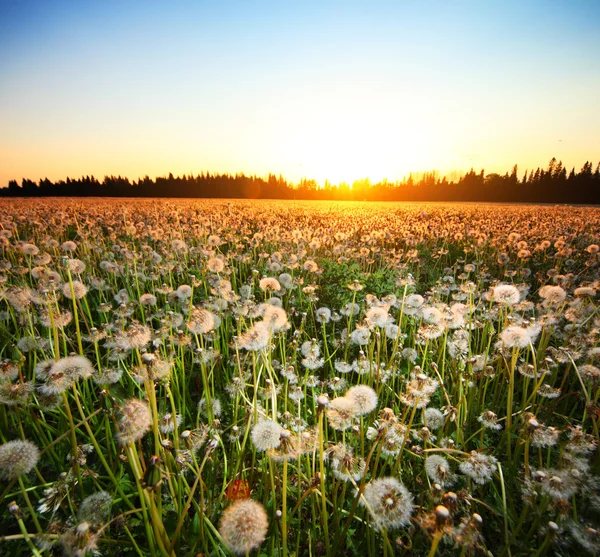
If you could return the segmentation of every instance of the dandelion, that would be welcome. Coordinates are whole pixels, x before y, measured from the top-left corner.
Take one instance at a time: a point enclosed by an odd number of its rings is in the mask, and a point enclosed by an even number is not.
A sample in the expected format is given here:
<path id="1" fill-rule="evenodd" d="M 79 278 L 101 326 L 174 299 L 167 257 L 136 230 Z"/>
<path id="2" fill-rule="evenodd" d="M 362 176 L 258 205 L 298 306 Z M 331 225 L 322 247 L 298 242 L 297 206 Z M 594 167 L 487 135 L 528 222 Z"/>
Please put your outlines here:
<path id="1" fill-rule="evenodd" d="M 376 408 L 378 399 L 377 395 L 374 389 L 366 385 L 358 385 L 352 387 L 346 392 L 345 397 L 353 400 L 357 408 L 357 414 L 361 415 L 370 413 Z"/>
<path id="2" fill-rule="evenodd" d="M 435 430 L 443 426 L 445 421 L 445 417 L 443 413 L 439 409 L 435 408 L 427 408 L 424 412 L 424 422 L 427 427 L 432 430 Z"/>
<path id="3" fill-rule="evenodd" d="M 333 429 L 342 431 L 347 429 L 353 425 L 356 417 L 359 415 L 359 407 L 355 400 L 347 397 L 337 397 L 330 401 L 326 411 L 329 424 Z"/>
<path id="4" fill-rule="evenodd" d="M 404 301 L 403 310 L 404 314 L 409 315 L 415 315 L 419 310 L 426 300 L 420 295 L 416 294 L 412 294 L 405 297 Z"/>
<path id="5" fill-rule="evenodd" d="M 22 252 L 26 255 L 30 256 L 34 256 L 38 254 L 40 250 L 39 249 L 36 245 L 28 243 L 24 243 L 21 247 Z"/>
<path id="6" fill-rule="evenodd" d="M 114 337 L 113 346 L 120 350 L 127 351 L 144 348 L 151 340 L 151 332 L 149 328 L 139 323 L 133 323 L 126 329 L 117 331 Z"/>
<path id="7" fill-rule="evenodd" d="M 372 326 L 384 328 L 388 321 L 389 317 L 388 310 L 384 307 L 371 307 L 366 313 L 366 319 Z"/>
<path id="8" fill-rule="evenodd" d="M 556 286 L 546 285 L 540 289 L 539 296 L 544 300 L 543 304 L 545 307 L 554 306 L 559 306 L 565 301 L 566 297 L 566 293 L 564 289 L 560 286 Z"/>
<path id="9" fill-rule="evenodd" d="M 282 286 L 288 290 L 292 289 L 294 285 L 292 276 L 290 274 L 286 273 L 282 273 L 279 277 L 279 282 Z"/>
<path id="10" fill-rule="evenodd" d="M 64 554 L 76 557 L 83 557 L 89 553 L 98 554 L 98 548 L 99 534 L 91 529 L 90 523 L 84 521 L 69 529 L 60 536 L 59 541 L 63 548 Z"/>
<path id="11" fill-rule="evenodd" d="M 352 449 L 343 443 L 339 443 L 328 448 L 325 455 L 330 462 L 334 475 L 339 479 L 346 481 L 353 480 L 358 482 L 363 476 L 366 471 L 366 462 L 360 457 L 354 456 Z"/>
<path id="12" fill-rule="evenodd" d="M 439 386 L 439 382 L 421 373 L 413 373 L 411 375 L 411 379 L 406 386 L 406 393 L 400 395 L 400 399 L 405 405 L 418 408 L 424 408 L 429 404 L 431 395 L 436 391 Z"/>
<path id="13" fill-rule="evenodd" d="M 181 432 L 180 437 L 183 444 L 193 453 L 197 452 L 202 446 L 206 442 L 208 435 L 208 429 L 205 425 L 200 427 L 192 430 L 185 430 Z"/>
<path id="14" fill-rule="evenodd" d="M 538 470 L 532 474 L 532 478 L 539 483 L 540 491 L 544 494 L 549 496 L 553 499 L 569 499 L 577 493 L 581 485 L 580 471 L 574 470 L 575 474 L 571 471 L 567 470 L 545 469 L 547 470 Z"/>
<path id="15" fill-rule="evenodd" d="M 82 282 L 77 280 L 74 280 L 69 283 L 65 283 L 62 288 L 63 295 L 69 299 L 81 299 L 86 296 L 88 290 L 86 286 Z"/>
<path id="16" fill-rule="evenodd" d="M 173 432 L 175 428 L 181 425 L 182 421 L 182 416 L 177 413 L 174 417 L 172 413 L 167 413 L 160 417 L 159 418 L 159 428 L 162 433 L 166 435 Z"/>
<path id="17" fill-rule="evenodd" d="M 141 305 L 147 307 L 155 306 L 157 303 L 157 297 L 151 294 L 142 294 L 139 300 Z"/>
<path id="18" fill-rule="evenodd" d="M 120 443 L 124 445 L 141 439 L 152 427 L 152 415 L 148 404 L 141 400 L 133 398 L 126 401 L 120 408 L 120 418 L 118 422 L 118 438 Z"/>
<path id="19" fill-rule="evenodd" d="M 263 313 L 263 320 L 271 331 L 275 333 L 285 329 L 288 325 L 288 320 L 286 311 L 283 309 L 270 304 L 266 304 Z"/>
<path id="20" fill-rule="evenodd" d="M 471 456 L 465 461 L 460 464 L 459 468 L 462 473 L 468 476 L 476 483 L 482 485 L 488 482 L 492 478 L 494 470 L 495 470 L 497 461 L 495 457 L 486 455 L 475 451 L 471 451 Z"/>
<path id="21" fill-rule="evenodd" d="M 187 328 L 192 334 L 201 335 L 208 333 L 215 328 L 215 316 L 208 310 L 201 308 L 193 307 L 188 317 Z"/>
<path id="22" fill-rule="evenodd" d="M 408 524 L 413 511 L 413 497 L 403 483 L 392 477 L 385 477 L 374 480 L 367 485 L 364 491 L 364 502 L 370 511 L 372 520 L 375 526 L 383 530 L 399 528 Z"/>
<path id="23" fill-rule="evenodd" d="M 449 463 L 443 456 L 437 455 L 431 455 L 425 459 L 425 469 L 428 476 L 432 482 L 437 483 L 443 486 L 452 482 L 452 476 Z"/>
<path id="24" fill-rule="evenodd" d="M 66 241 L 60 246 L 63 251 L 68 252 L 73 252 L 77 249 L 77 245 L 75 242 L 71 241 Z"/>
<path id="25" fill-rule="evenodd" d="M 591 364 L 583 364 L 578 369 L 579 373 L 583 380 L 592 382 L 597 383 L 600 379 L 600 368 Z"/>
<path id="26" fill-rule="evenodd" d="M 212 417 L 216 418 L 220 417 L 222 413 L 222 408 L 221 401 L 217 398 L 213 398 L 211 402 L 212 410 Z M 198 412 L 202 413 L 203 415 L 207 416 L 207 410 L 206 406 L 207 406 L 206 398 L 204 396 L 198 403 Z"/>
<path id="27" fill-rule="evenodd" d="M 28 352 L 32 352 L 36 350 L 41 347 L 41 342 L 40 344 L 41 339 L 35 338 L 29 336 L 25 336 L 17 341 L 17 346 L 21 352 L 27 353 Z"/>
<path id="28" fill-rule="evenodd" d="M 421 311 L 422 318 L 424 322 L 430 325 L 440 325 L 443 323 L 444 319 L 443 313 L 436 307 L 424 307 Z"/>
<path id="29" fill-rule="evenodd" d="M 268 451 L 270 458 L 277 462 L 282 462 L 286 460 L 296 459 L 300 457 L 303 452 L 300 438 L 287 429 L 282 428 L 280 432 L 280 443 L 278 447 Z"/>
<path id="30" fill-rule="evenodd" d="M 114 300 L 119 304 L 128 304 L 130 299 L 128 291 L 125 289 L 120 289 L 114 296 Z"/>
<path id="31" fill-rule="evenodd" d="M 312 272 L 313 273 L 318 271 L 319 269 L 318 264 L 312 260 L 306 260 L 303 266 L 303 269 L 308 272 Z"/>
<path id="32" fill-rule="evenodd" d="M 331 311 L 329 308 L 325 307 L 320 307 L 322 308 L 317 309 L 315 313 L 315 318 L 318 323 L 325 324 L 329 323 L 331 319 Z"/>
<path id="33" fill-rule="evenodd" d="M 558 398 L 562 391 L 558 388 L 553 388 L 550 384 L 545 383 L 539 387 L 537 393 L 540 397 L 551 399 Z"/>
<path id="34" fill-rule="evenodd" d="M 80 275 L 85 271 L 86 267 L 85 263 L 79 259 L 67 259 L 67 266 L 70 272 L 76 274 Z"/>
<path id="35" fill-rule="evenodd" d="M 568 442 L 565 448 L 573 454 L 580 455 L 587 455 L 593 453 L 597 446 L 597 441 L 592 435 L 584 433 L 580 426 L 573 427 L 569 427 L 567 431 Z"/>
<path id="36" fill-rule="evenodd" d="M 349 290 L 356 292 L 360 291 L 364 289 L 364 286 L 356 279 L 354 279 L 352 283 L 347 286 Z"/>
<path id="37" fill-rule="evenodd" d="M 190 285 L 184 284 L 185 285 L 180 285 L 176 290 L 175 292 L 177 296 L 181 301 L 185 301 L 189 299 L 192 295 L 193 293 L 193 289 Z"/>
<path id="38" fill-rule="evenodd" d="M 281 289 L 281 285 L 278 280 L 272 277 L 264 277 L 259 281 L 259 285 L 260 289 L 264 292 L 271 291 L 279 292 Z"/>
<path id="39" fill-rule="evenodd" d="M 600 247 L 596 244 L 591 244 L 586 247 L 585 251 L 589 253 L 590 254 L 596 254 L 600 251 Z"/>
<path id="40" fill-rule="evenodd" d="M 343 307 L 340 311 L 341 314 L 346 317 L 358 315 L 360 311 L 360 307 L 359 305 L 355 303 L 350 302 L 346 304 Z"/>
<path id="41" fill-rule="evenodd" d="M 34 382 L 19 382 L 12 384 L 8 382 L 0 381 L 0 404 L 3 404 L 7 406 L 25 406 L 29 402 L 30 394 L 35 391 Z"/>
<path id="42" fill-rule="evenodd" d="M 86 522 L 97 525 L 107 522 L 110 514 L 110 509 L 114 500 L 111 495 L 105 491 L 100 491 L 89 496 L 84 499 L 81 504 L 78 511 L 78 520 L 81 522 Z"/>
<path id="43" fill-rule="evenodd" d="M 100 386 L 104 386 L 118 383 L 122 377 L 123 373 L 123 370 L 119 368 L 105 368 L 93 374 L 92 378 L 95 383 Z"/>
<path id="44" fill-rule="evenodd" d="M 15 363 L 8 360 L 3 360 L 5 361 L 0 362 L 0 381 L 7 380 L 15 380 L 19 375 L 19 366 Z M 52 363 L 53 363 L 53 360 L 48 360 Z"/>
<path id="45" fill-rule="evenodd" d="M 31 471 L 37 464 L 40 457 L 40 453 L 36 445 L 30 441 L 26 440 L 14 440 L 0 445 L 0 478 L 8 480 L 13 480 Z"/>
<path id="46" fill-rule="evenodd" d="M 514 325 L 512 325 L 505 328 L 500 335 L 500 339 L 504 345 L 510 348 L 516 347 L 517 348 L 526 348 L 532 341 L 531 331 L 522 327 Z"/>
<path id="47" fill-rule="evenodd" d="M 341 360 L 336 360 L 334 364 L 334 367 L 337 372 L 343 374 L 351 372 L 353 368 L 352 364 L 347 363 Z"/>
<path id="48" fill-rule="evenodd" d="M 534 447 L 541 447 L 541 448 L 554 446 L 557 444 L 560 431 L 554 427 L 547 427 L 536 422 L 536 427 L 531 425 L 532 420 L 529 420 L 528 425 L 531 441 L 531 445 Z"/>
<path id="49" fill-rule="evenodd" d="M 573 293 L 575 297 L 580 298 L 591 298 L 595 296 L 596 294 L 595 290 L 591 287 L 582 286 L 577 288 L 576 288 Z"/>
<path id="50" fill-rule="evenodd" d="M 260 321 L 254 324 L 251 328 L 237 338 L 237 345 L 241 348 L 251 351 L 257 351 L 266 348 L 270 339 L 270 331 L 267 323 Z"/>
<path id="51" fill-rule="evenodd" d="M 46 379 L 44 384 L 40 386 L 40 392 L 45 395 L 60 394 L 68 389 L 76 382 L 80 379 L 87 379 L 94 374 L 94 369 L 90 361 L 86 358 L 82 356 L 71 356 L 60 359 L 52 364 L 46 372 L 48 365 L 48 361 L 42 362 L 36 370 L 37 377 Z"/>
<path id="52" fill-rule="evenodd" d="M 400 328 L 395 323 L 389 322 L 385 325 L 385 333 L 388 339 L 389 338 L 394 339 L 398 337 L 400 330 Z"/>
<path id="53" fill-rule="evenodd" d="M 252 429 L 251 434 L 251 438 L 256 450 L 260 452 L 279 447 L 281 440 L 281 432 L 283 428 L 277 423 L 272 420 L 260 420 Z"/>
<path id="54" fill-rule="evenodd" d="M 363 327 L 359 327 L 353 331 L 350 336 L 351 342 L 360 346 L 366 346 L 369 342 L 370 332 L 368 328 Z"/>
<path id="55" fill-rule="evenodd" d="M 223 513 L 219 526 L 219 532 L 228 548 L 234 553 L 240 555 L 246 554 L 260 546 L 266 537 L 268 525 L 268 520 L 266 512 L 263 505 L 251 499 L 239 499 L 231 504 Z"/>
<path id="56" fill-rule="evenodd" d="M 418 357 L 418 351 L 413 348 L 407 347 L 402 350 L 401 355 L 402 358 L 414 364 L 416 361 Z"/>
<path id="57" fill-rule="evenodd" d="M 319 343 L 314 339 L 311 341 L 306 341 L 301 345 L 300 350 L 302 355 L 306 357 L 312 357 L 314 358 L 320 356 L 320 350 Z"/>
<path id="58" fill-rule="evenodd" d="M 21 288 L 11 287 L 4 291 L 3 296 L 12 308 L 19 313 L 24 313 L 31 304 L 32 302 L 32 291 L 28 288 Z"/>
<path id="59" fill-rule="evenodd" d="M 476 419 L 486 428 L 498 431 L 502 429 L 502 424 L 497 423 L 498 417 L 495 413 L 490 410 L 486 410 Z"/>
<path id="60" fill-rule="evenodd" d="M 207 260 L 206 267 L 209 272 L 218 274 L 222 272 L 225 267 L 225 263 L 222 258 L 218 257 L 214 257 Z"/>
<path id="61" fill-rule="evenodd" d="M 496 302 L 502 305 L 513 305 L 517 304 L 520 300 L 520 293 L 518 289 L 513 285 L 507 284 L 499 285 L 493 288 L 493 292 L 492 299 Z"/>
<path id="62" fill-rule="evenodd" d="M 408 437 L 408 428 L 401 423 L 395 421 L 384 426 L 384 435 L 381 444 L 381 450 L 382 454 L 392 456 L 397 456 L 405 444 Z M 371 432 L 370 438 L 376 438 L 379 434 L 378 430 Z M 368 429 L 368 435 L 371 428 Z"/>
<path id="63" fill-rule="evenodd" d="M 425 340 L 424 341 L 437 339 L 443 335 L 445 330 L 444 326 L 441 324 L 430 324 L 419 327 L 418 332 L 419 338 Z"/>

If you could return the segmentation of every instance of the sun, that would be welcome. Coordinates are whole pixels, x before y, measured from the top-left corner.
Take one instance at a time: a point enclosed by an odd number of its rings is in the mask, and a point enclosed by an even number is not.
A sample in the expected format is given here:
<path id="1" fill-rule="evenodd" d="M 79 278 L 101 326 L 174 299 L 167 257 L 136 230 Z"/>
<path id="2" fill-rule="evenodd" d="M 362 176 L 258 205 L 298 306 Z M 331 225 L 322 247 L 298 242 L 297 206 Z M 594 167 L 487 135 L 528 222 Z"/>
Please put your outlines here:
<path id="1" fill-rule="evenodd" d="M 387 178 L 391 181 L 400 180 L 412 171 L 431 168 L 434 163 L 434 136 L 428 134 L 420 121 L 407 112 L 401 115 L 393 114 L 385 118 L 374 109 L 362 113 L 349 109 L 330 112 L 316 110 L 295 117 L 289 136 L 276 147 L 279 160 L 285 160 L 290 168 L 285 173 L 293 179 L 304 177 L 317 180 L 321 185 L 327 180 L 332 184 L 346 183 L 350 185 L 356 180 L 367 178 L 374 182 Z"/>

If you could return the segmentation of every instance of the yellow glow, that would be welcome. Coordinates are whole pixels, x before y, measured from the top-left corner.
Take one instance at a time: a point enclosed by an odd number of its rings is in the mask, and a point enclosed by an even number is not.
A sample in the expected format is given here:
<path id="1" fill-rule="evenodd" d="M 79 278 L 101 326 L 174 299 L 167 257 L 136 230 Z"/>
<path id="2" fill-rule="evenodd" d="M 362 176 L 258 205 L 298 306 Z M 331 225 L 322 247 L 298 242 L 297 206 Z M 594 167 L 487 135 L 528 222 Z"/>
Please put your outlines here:
<path id="1" fill-rule="evenodd" d="M 388 103 L 360 105 L 360 95 L 341 103 L 334 98 L 317 98 L 313 103 L 298 107 L 287 107 L 287 112 L 278 123 L 271 126 L 274 133 L 275 128 L 289 130 L 286 137 L 277 133 L 278 140 L 270 142 L 272 160 L 285 166 L 284 174 L 294 181 L 306 177 L 322 183 L 326 180 L 333 184 L 344 182 L 351 184 L 355 180 L 369 177 L 373 183 L 387 177 L 391 181 L 400 179 L 411 171 L 435 168 L 450 161 L 439 159 L 443 156 L 435 135 L 427 131 L 433 127 L 433 116 L 421 107 L 417 109 L 399 99 L 394 107 Z M 256 138 L 259 142 L 268 135 L 269 129 L 263 135 Z"/>

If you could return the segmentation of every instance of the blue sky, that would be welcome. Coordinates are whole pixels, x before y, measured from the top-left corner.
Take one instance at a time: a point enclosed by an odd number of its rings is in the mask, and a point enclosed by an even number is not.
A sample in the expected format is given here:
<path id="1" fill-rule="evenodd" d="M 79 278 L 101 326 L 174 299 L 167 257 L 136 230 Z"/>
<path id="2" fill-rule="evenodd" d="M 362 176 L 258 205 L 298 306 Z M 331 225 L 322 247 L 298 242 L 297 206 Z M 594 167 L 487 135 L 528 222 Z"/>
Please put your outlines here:
<path id="1" fill-rule="evenodd" d="M 413 170 L 465 171 L 472 167 L 505 173 L 516 163 L 521 169 L 546 165 L 553 155 L 578 169 L 586 161 L 600 158 L 600 2 L 506 1 L 280 2 L 71 2 L 0 2 L 0 187 L 10 179 L 118 174 L 136 177 L 209 171 L 259 174 L 280 173 L 294 181 L 304 177 L 340 182 L 363 178 L 396 180 Z"/>

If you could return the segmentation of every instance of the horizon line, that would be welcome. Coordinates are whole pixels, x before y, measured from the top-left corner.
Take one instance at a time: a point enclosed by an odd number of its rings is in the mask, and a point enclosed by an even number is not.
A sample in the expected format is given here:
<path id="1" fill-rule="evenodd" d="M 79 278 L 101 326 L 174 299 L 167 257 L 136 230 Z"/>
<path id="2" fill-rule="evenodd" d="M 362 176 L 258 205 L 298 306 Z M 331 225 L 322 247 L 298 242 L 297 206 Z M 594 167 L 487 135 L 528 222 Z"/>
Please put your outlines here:
<path id="1" fill-rule="evenodd" d="M 437 169 L 417 171 L 411 171 L 401 179 L 391 180 L 385 177 L 372 183 L 370 176 L 357 177 L 351 182 L 341 181 L 337 183 L 331 183 L 327 177 L 322 182 L 305 176 L 300 178 L 297 182 L 288 179 L 282 173 L 276 174 L 269 171 L 266 175 L 248 174 L 244 171 L 228 172 L 205 170 L 198 172 L 183 173 L 175 175 L 172 171 L 164 175 L 155 175 L 153 179 L 147 174 L 133 178 L 119 174 L 104 174 L 101 180 L 93 174 L 87 174 L 75 177 L 67 176 L 54 181 L 46 177 L 40 178 L 37 182 L 26 177 L 21 177 L 21 185 L 25 179 L 38 185 L 43 181 L 47 180 L 55 184 L 62 181 L 92 178 L 100 182 L 106 178 L 120 178 L 133 183 L 138 183 L 147 178 L 155 181 L 160 178 L 168 179 L 171 175 L 174 179 L 188 177 L 200 177 L 205 175 L 220 176 L 242 177 L 260 179 L 267 181 L 272 177 L 285 182 L 291 187 L 300 186 L 305 183 L 314 183 L 321 189 L 325 189 L 328 185 L 332 187 L 346 186 L 351 188 L 355 184 L 368 182 L 372 185 L 385 184 L 402 184 L 413 178 L 419 179 L 427 175 L 431 175 L 441 180 L 446 179 L 450 182 L 456 180 L 460 180 L 466 175 L 471 173 L 480 174 L 485 172 L 485 166 L 476 172 L 474 166 L 467 170 L 451 170 L 443 172 Z M 516 170 L 517 174 L 519 165 L 515 164 L 503 174 L 496 172 L 485 173 L 485 176 L 497 175 L 505 176 Z M 554 164 L 562 165 L 562 161 L 552 157 L 547 166 Z M 7 186 L 0 186 L 0 190 L 10 187 L 11 182 L 19 183 L 19 179 L 9 179 Z M 549 167 L 542 167 L 538 165 L 534 170 L 533 166 L 530 171 L 543 170 Z M 529 174 L 530 170 L 528 166 L 523 173 L 523 178 Z M 594 163 L 590 160 L 586 160 L 583 166 Z M 576 167 L 572 166 L 571 171 L 576 171 Z M 600 168 L 600 160 L 596 168 Z"/>

